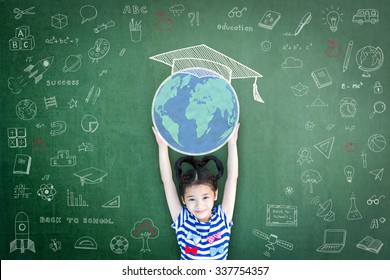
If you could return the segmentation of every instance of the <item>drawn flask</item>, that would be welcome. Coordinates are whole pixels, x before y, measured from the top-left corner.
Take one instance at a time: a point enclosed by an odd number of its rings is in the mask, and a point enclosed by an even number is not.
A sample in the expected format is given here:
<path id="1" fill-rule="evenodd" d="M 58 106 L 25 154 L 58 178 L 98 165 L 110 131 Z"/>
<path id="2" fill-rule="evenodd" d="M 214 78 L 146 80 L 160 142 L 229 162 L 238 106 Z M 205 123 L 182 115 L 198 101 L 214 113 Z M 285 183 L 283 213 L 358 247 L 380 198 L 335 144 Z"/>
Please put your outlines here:
<path id="1" fill-rule="evenodd" d="M 347 219 L 350 220 L 355 220 L 362 219 L 362 216 L 358 209 L 357 210 L 356 203 L 356 199 L 353 193 L 350 198 L 350 207 L 349 211 L 347 215 Z"/>

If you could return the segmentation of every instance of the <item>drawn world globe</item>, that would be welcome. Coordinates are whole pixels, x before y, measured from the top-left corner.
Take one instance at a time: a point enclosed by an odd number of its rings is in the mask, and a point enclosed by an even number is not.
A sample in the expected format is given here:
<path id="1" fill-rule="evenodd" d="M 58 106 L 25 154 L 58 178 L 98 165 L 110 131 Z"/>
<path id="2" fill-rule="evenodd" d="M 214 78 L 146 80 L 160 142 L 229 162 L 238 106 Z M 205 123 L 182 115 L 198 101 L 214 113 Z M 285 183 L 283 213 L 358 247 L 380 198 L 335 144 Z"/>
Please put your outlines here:
<path id="1" fill-rule="evenodd" d="M 239 103 L 235 92 L 229 82 L 215 72 L 201 68 L 191 68 L 175 73 L 166 79 L 159 87 L 155 94 L 152 106 L 152 118 L 155 127 L 165 142 L 173 149 L 183 154 L 192 155 L 201 155 L 210 153 L 220 148 L 229 140 L 232 133 L 238 122 L 239 116 Z"/>

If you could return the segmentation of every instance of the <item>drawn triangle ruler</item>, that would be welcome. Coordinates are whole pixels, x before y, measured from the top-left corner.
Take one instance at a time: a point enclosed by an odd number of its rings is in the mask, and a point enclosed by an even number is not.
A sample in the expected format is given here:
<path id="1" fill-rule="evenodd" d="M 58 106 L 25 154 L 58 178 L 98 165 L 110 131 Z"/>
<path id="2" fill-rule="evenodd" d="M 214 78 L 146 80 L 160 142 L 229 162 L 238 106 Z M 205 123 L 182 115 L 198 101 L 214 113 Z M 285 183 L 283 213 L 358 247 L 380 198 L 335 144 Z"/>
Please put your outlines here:
<path id="1" fill-rule="evenodd" d="M 120 196 L 118 196 L 108 201 L 104 204 L 101 206 L 104 208 L 119 208 L 120 206 Z"/>
<path id="2" fill-rule="evenodd" d="M 316 144 L 314 146 L 318 151 L 328 159 L 329 159 L 331 154 L 335 138 L 336 137 L 332 137 L 328 139 L 327 139 Z"/>

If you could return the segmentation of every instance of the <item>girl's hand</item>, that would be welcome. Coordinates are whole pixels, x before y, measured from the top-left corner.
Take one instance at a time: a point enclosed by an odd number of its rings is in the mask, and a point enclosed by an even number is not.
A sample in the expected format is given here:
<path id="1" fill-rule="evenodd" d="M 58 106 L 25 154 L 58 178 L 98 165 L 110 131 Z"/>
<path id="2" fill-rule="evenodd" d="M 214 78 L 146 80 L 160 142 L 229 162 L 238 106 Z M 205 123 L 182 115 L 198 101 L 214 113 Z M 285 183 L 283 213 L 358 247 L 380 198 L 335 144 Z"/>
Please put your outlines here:
<path id="1" fill-rule="evenodd" d="M 164 147 L 168 145 L 163 141 L 163 140 L 160 135 L 153 126 L 152 129 L 156 139 L 156 141 L 159 147 Z"/>

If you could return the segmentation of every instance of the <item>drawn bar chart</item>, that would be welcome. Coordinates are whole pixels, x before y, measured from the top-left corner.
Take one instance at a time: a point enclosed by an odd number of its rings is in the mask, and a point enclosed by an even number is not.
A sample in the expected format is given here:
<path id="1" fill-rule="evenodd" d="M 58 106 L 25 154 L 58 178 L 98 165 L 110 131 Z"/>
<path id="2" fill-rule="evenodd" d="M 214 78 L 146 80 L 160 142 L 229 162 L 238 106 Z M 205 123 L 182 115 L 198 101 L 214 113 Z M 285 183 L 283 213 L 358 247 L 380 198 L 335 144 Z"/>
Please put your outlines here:
<path id="1" fill-rule="evenodd" d="M 76 195 L 68 189 L 67 192 L 67 206 L 74 207 L 87 207 L 89 206 L 85 199 L 84 199 L 82 195 Z"/>

